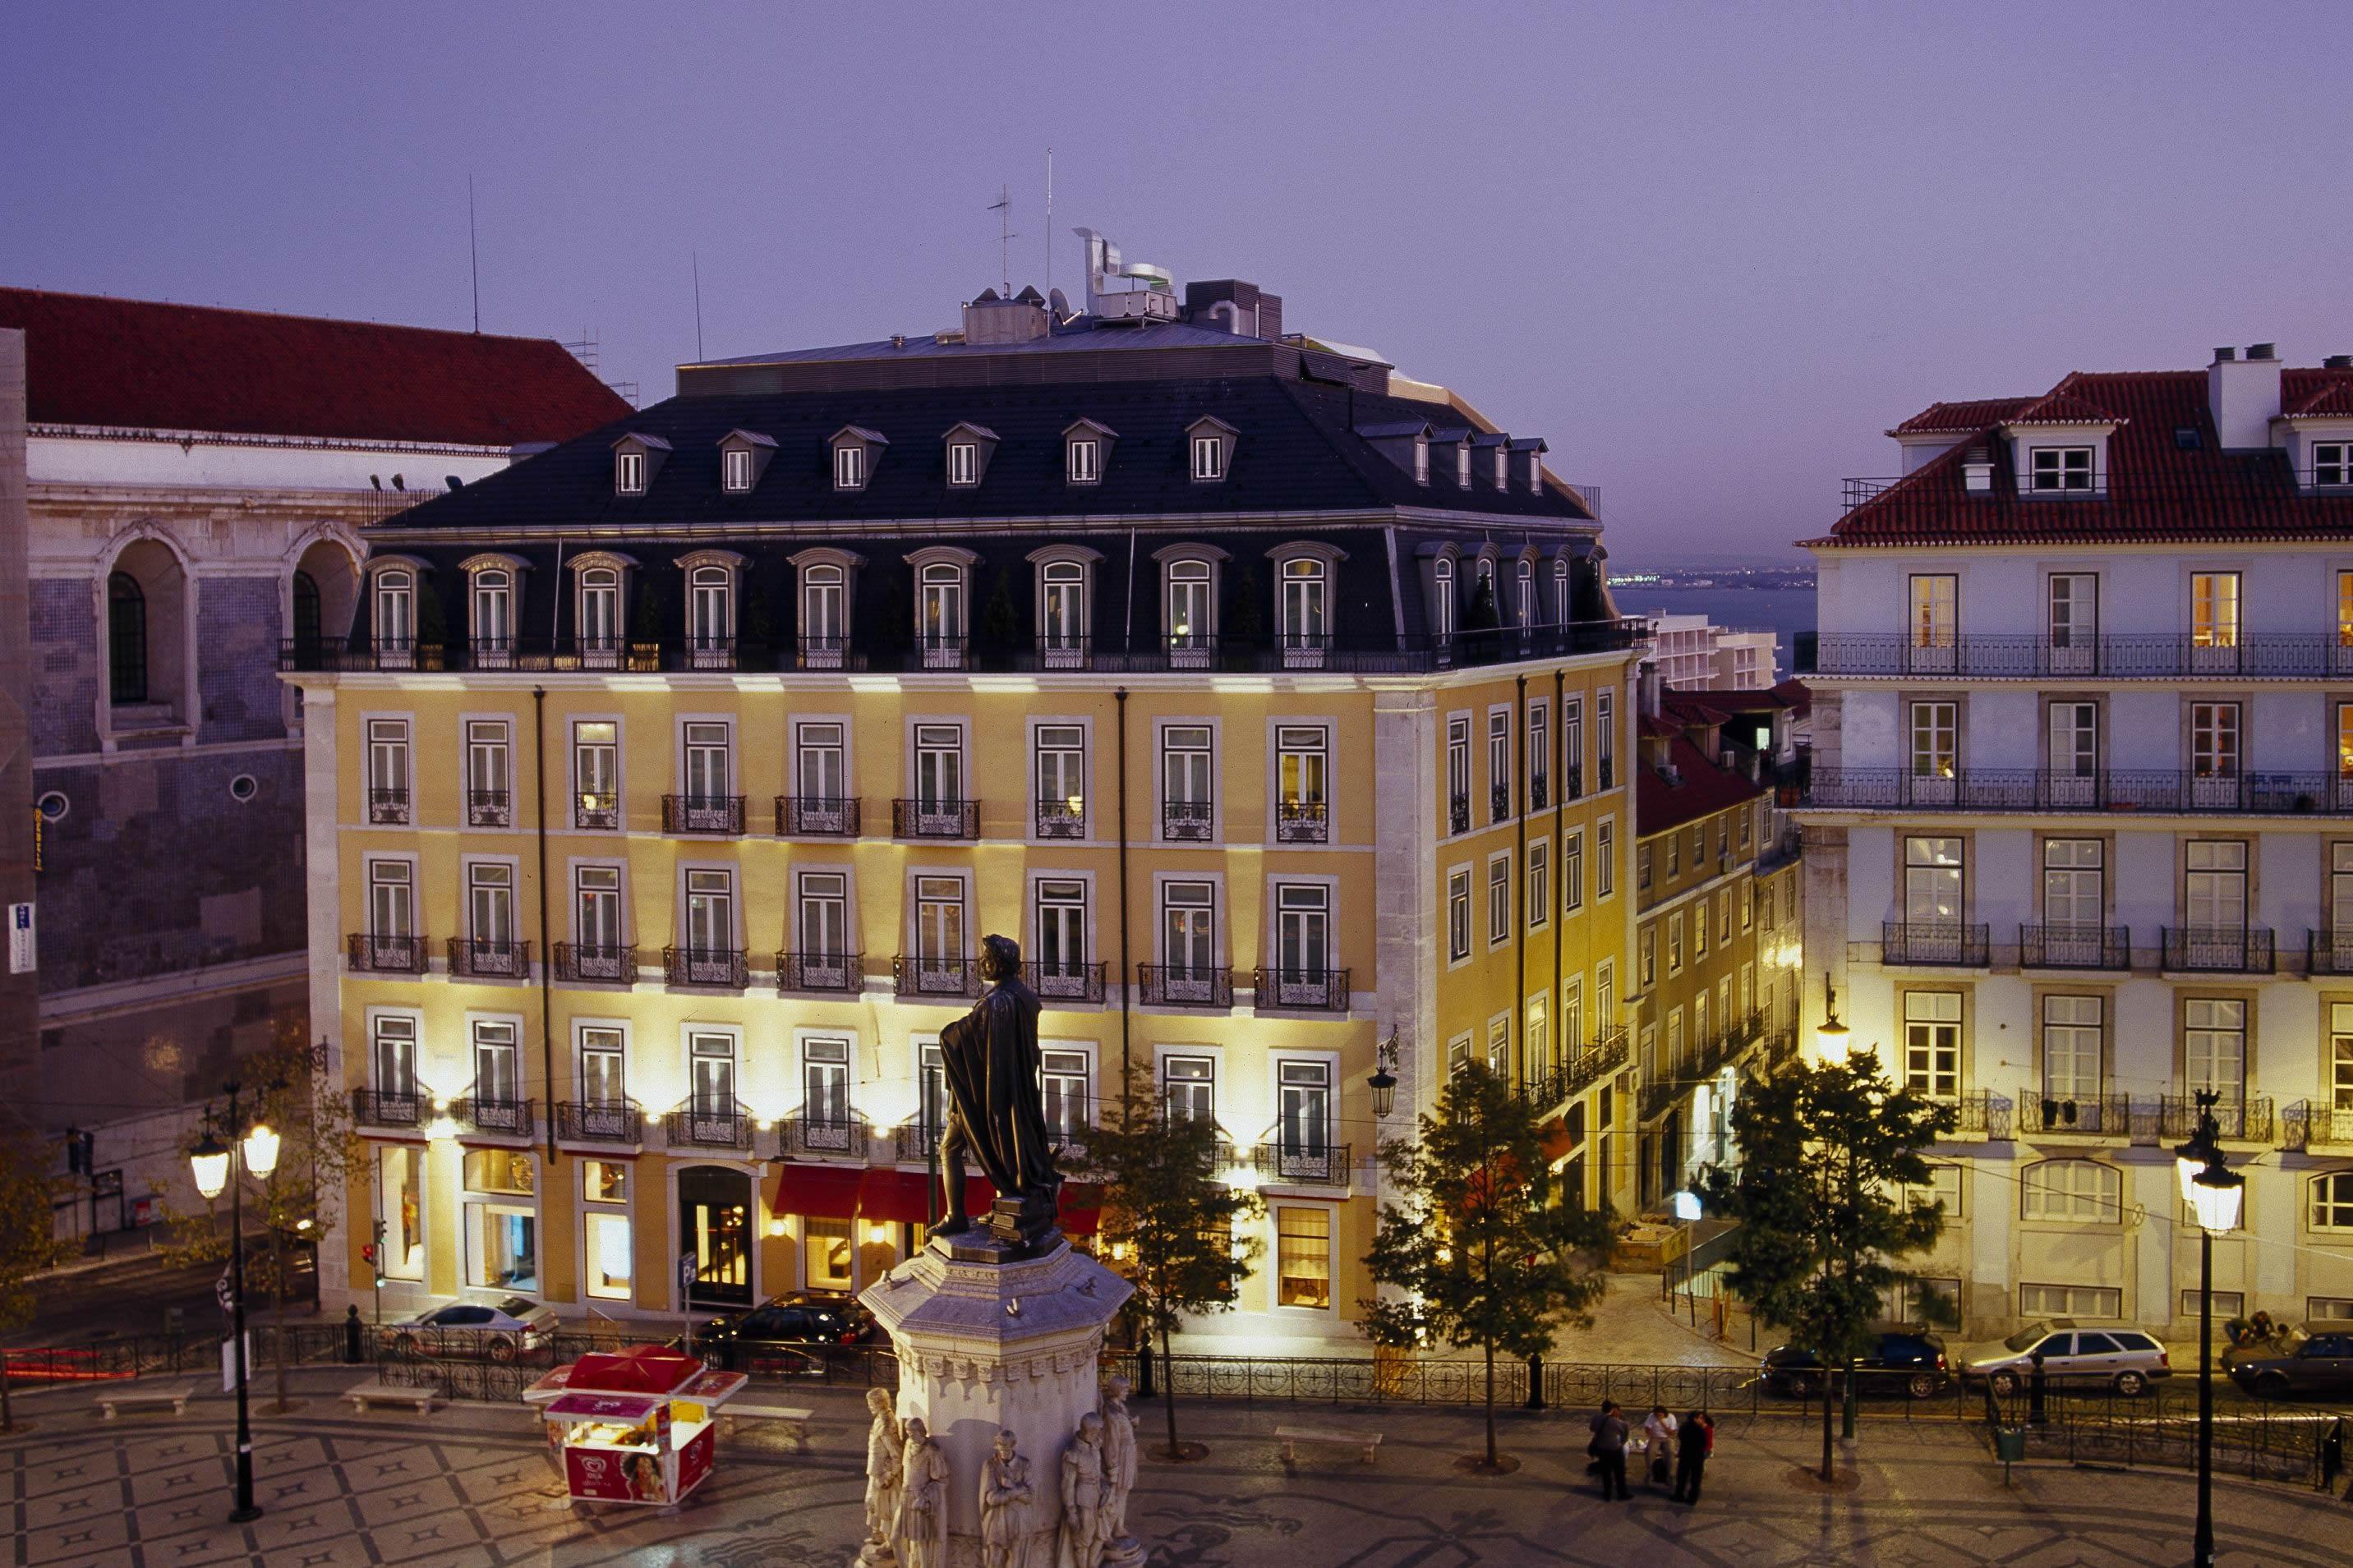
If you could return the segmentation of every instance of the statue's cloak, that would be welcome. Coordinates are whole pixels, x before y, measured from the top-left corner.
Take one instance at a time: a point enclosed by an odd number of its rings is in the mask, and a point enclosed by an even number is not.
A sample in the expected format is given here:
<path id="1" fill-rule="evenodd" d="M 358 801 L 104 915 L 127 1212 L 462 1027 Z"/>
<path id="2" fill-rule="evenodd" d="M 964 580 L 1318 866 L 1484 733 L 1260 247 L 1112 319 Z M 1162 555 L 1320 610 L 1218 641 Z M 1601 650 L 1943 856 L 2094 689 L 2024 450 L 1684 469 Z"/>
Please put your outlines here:
<path id="1" fill-rule="evenodd" d="M 969 1014 L 945 1026 L 941 1036 L 944 1080 L 955 1110 L 965 1129 L 982 1173 L 1002 1197 L 1034 1198 L 1050 1205 L 1059 1180 L 1043 1112 L 1037 1027 L 1041 1005 L 1036 994 L 1017 976 L 1008 976 L 977 1002 Z"/>

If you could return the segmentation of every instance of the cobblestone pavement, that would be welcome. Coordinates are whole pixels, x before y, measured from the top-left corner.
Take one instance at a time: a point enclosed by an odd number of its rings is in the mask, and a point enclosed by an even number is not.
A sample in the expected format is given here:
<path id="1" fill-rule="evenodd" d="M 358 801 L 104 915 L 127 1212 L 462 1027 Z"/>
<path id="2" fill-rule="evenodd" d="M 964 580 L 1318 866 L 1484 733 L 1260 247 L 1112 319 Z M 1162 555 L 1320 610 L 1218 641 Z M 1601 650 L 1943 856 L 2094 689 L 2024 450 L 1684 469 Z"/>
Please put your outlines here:
<path id="1" fill-rule="evenodd" d="M 1409 1407 L 1317 1414 L 1319 1420 L 1386 1435 L 1378 1466 L 1367 1469 L 1333 1450 L 1282 1467 L 1271 1432 L 1296 1410 L 1195 1405 L 1179 1411 L 1187 1435 L 1210 1445 L 1208 1461 L 1180 1468 L 1145 1461 L 1132 1516 L 1158 1568 L 1466 1568 L 1472 1564 L 1701 1563 L 1721 1568 L 1835 1564 L 2119 1567 L 2187 1561 L 2193 1486 L 2183 1474 L 2021 1468 L 2010 1488 L 1978 1443 L 1951 1423 L 1890 1421 L 1865 1426 L 1857 1489 L 1824 1496 L 1790 1480 L 1816 1439 L 1801 1423 L 1776 1418 L 1726 1421 L 1701 1509 L 1686 1510 L 1639 1485 L 1631 1503 L 1603 1505 L 1584 1476 L 1580 1419 L 1513 1417 L 1503 1445 L 1525 1461 L 1518 1474 L 1491 1480 L 1460 1474 L 1451 1460 L 1480 1444 L 1475 1415 Z M 38 1429 L 0 1442 L 16 1563 L 148 1567 L 244 1563 L 309 1568 L 365 1563 L 659 1568 L 843 1568 L 859 1531 L 863 1421 L 852 1390 L 796 1392 L 819 1412 L 807 1455 L 762 1437 L 727 1441 L 713 1478 L 676 1518 L 633 1510 L 578 1516 L 565 1506 L 522 1412 L 478 1406 L 353 1417 L 332 1397 L 350 1373 L 301 1373 L 301 1411 L 257 1420 L 257 1492 L 266 1517 L 248 1527 L 228 1525 L 231 1408 L 216 1393 L 197 1400 L 186 1416 L 133 1415 L 100 1425 L 84 1388 L 21 1397 Z M 2216 1489 L 2222 1562 L 2241 1566 L 2344 1563 L 2353 1506 L 2307 1491 L 2224 1481 Z M 1162 1413 L 1142 1407 L 1148 1445 Z"/>

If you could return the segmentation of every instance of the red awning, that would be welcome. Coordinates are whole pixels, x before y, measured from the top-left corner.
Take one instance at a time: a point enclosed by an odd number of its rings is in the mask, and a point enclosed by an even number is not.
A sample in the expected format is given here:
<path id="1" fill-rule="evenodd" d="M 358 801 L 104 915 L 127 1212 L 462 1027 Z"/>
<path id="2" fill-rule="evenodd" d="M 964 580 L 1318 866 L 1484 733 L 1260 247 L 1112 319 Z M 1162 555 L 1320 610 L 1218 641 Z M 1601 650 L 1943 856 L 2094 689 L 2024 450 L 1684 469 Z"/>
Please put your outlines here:
<path id="1" fill-rule="evenodd" d="M 925 1173 L 892 1169 L 786 1164 L 779 1177 L 772 1211 L 828 1218 L 860 1217 L 871 1220 L 923 1224 L 934 1217 L 930 1179 Z M 1101 1197 L 1096 1187 L 1067 1183 L 1061 1191 L 1060 1226 L 1067 1233 L 1090 1236 L 1099 1229 Z M 976 1217 L 986 1215 L 996 1195 L 993 1186 L 981 1176 L 966 1175 L 966 1212 Z"/>
<path id="2" fill-rule="evenodd" d="M 857 1215 L 862 1171 L 857 1168 L 786 1163 L 782 1169 L 771 1212 L 829 1218 L 851 1218 Z"/>
<path id="3" fill-rule="evenodd" d="M 619 1352 L 590 1352 L 579 1358 L 568 1381 L 567 1393 L 597 1392 L 669 1395 L 704 1372 L 703 1363 L 659 1345 L 639 1344 Z"/>

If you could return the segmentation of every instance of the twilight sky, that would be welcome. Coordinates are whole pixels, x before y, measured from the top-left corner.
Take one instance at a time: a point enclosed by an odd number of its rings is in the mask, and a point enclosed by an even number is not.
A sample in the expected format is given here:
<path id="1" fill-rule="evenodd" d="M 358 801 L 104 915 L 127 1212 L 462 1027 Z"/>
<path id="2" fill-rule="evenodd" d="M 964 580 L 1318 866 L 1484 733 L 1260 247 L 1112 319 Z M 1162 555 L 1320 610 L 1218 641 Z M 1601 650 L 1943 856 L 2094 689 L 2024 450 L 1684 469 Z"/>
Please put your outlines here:
<path id="1" fill-rule="evenodd" d="M 2040 391 L 2068 370 L 2202 366 L 2213 344 L 2275 339 L 2291 363 L 2353 349 L 2353 6 L 2341 4 L 1457 5 L 123 5 L 84 0 L 16 15 L 0 120 L 0 282 L 454 327 L 469 323 L 466 177 L 477 183 L 485 330 L 603 341 L 603 373 L 666 396 L 673 363 L 696 353 L 690 257 L 700 251 L 704 349 L 714 356 L 936 330 L 999 272 L 996 195 L 1014 188 L 1013 283 L 1045 282 L 1043 154 L 1055 149 L 1055 282 L 1076 283 L 1080 223 L 1187 279 L 1240 275 L 1284 296 L 1287 326 L 1377 348 L 1409 374 L 1454 386 L 1505 428 L 1545 435 L 1557 472 L 1602 486 L 1613 556 L 1622 564 L 1776 552 L 1835 520 L 1839 477 L 1893 470 L 1884 428 L 1932 400 Z"/>

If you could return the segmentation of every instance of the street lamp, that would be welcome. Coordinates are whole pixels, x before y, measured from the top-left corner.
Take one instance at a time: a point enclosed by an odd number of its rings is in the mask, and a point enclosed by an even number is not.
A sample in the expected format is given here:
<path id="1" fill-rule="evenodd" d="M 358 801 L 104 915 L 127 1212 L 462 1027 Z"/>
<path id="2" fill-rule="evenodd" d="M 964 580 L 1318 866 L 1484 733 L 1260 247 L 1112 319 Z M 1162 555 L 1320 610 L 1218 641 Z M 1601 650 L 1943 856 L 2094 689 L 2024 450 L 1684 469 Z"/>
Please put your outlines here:
<path id="1" fill-rule="evenodd" d="M 1387 1119 L 1394 1110 L 1398 1080 L 1392 1069 L 1398 1060 L 1399 1047 L 1398 1032 L 1393 1025 L 1391 1037 L 1377 1047 L 1377 1071 L 1366 1079 L 1376 1121 Z"/>
<path id="2" fill-rule="evenodd" d="M 1850 1028 L 1837 1017 L 1835 994 L 1830 972 L 1826 969 L 1824 973 L 1825 1010 L 1824 1021 L 1816 1028 L 1819 1053 L 1826 1061 L 1845 1049 Z"/>
<path id="3" fill-rule="evenodd" d="M 253 1495 L 243 1289 L 241 1183 L 232 1180 L 232 1165 L 240 1159 L 244 1169 L 265 1179 L 275 1170 L 282 1140 L 271 1128 L 258 1120 L 238 1137 L 242 1117 L 239 1102 L 240 1085 L 233 1081 L 225 1086 L 229 1100 L 225 1129 L 236 1143 L 234 1149 L 216 1137 L 209 1116 L 202 1138 L 191 1153 L 194 1180 L 199 1192 L 208 1202 L 228 1189 L 232 1202 L 232 1357 L 237 1411 L 237 1506 L 228 1518 L 233 1522 L 248 1522 L 261 1516 Z"/>
<path id="4" fill-rule="evenodd" d="M 2211 1568 L 2213 1558 L 2211 1491 L 2212 1384 L 2211 1380 L 2211 1250 L 2213 1237 L 2238 1228 L 2244 1195 L 2244 1176 L 2228 1170 L 2219 1142 L 2219 1127 L 2211 1112 L 2221 1091 L 2203 1090 L 2197 1092 L 2198 1120 L 2192 1137 L 2177 1150 L 2177 1170 L 2184 1200 L 2200 1230 L 2200 1402 L 2198 1491 L 2193 1554 L 2194 1568 Z"/>

